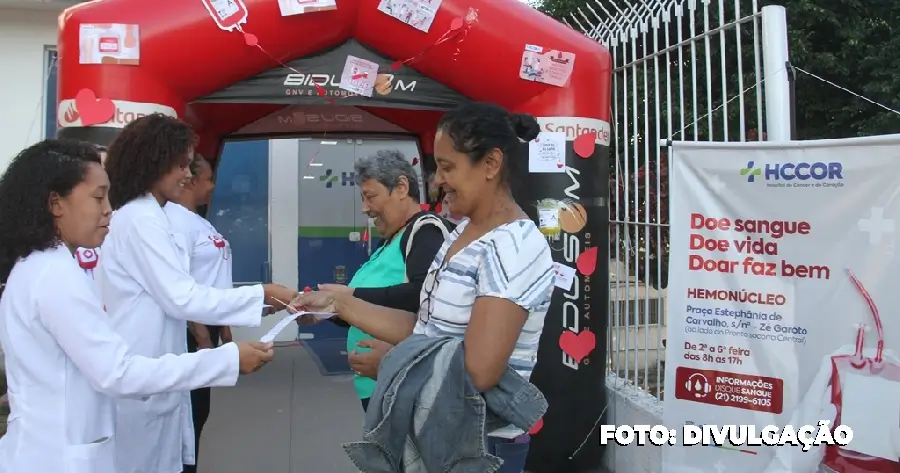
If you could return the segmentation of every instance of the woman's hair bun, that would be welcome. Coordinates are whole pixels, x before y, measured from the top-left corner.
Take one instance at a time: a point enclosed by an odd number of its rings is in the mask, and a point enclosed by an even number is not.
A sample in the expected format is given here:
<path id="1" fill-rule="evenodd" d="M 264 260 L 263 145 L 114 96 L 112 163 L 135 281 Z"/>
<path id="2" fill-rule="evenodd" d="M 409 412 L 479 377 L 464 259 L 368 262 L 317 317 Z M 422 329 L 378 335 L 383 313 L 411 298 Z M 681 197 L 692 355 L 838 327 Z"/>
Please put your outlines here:
<path id="1" fill-rule="evenodd" d="M 532 115 L 526 114 L 511 114 L 511 121 L 516 134 L 519 138 L 527 142 L 536 138 L 540 132 L 540 127 L 536 119 Z"/>

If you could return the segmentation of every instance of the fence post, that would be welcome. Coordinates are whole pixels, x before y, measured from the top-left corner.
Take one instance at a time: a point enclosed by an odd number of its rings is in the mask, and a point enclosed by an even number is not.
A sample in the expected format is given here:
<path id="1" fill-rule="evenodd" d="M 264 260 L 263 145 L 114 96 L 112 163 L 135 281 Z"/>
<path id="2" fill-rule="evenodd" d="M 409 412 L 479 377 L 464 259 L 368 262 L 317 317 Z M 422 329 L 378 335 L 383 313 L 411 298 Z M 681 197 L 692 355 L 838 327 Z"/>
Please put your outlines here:
<path id="1" fill-rule="evenodd" d="M 762 8 L 762 44 L 764 75 L 763 87 L 765 102 L 767 139 L 771 141 L 791 141 L 792 121 L 792 100 L 791 87 L 789 79 L 789 52 L 786 17 L 786 11 L 783 6 L 771 5 Z"/>

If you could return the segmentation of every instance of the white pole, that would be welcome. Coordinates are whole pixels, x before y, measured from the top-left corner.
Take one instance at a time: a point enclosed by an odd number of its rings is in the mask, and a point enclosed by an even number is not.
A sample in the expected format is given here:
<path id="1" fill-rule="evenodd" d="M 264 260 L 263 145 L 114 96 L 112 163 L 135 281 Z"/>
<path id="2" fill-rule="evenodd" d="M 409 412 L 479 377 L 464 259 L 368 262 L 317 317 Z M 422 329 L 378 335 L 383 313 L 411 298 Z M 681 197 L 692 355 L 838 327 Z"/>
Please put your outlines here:
<path id="1" fill-rule="evenodd" d="M 771 5 L 762 8 L 762 45 L 764 73 L 765 79 L 763 83 L 766 113 L 766 132 L 768 141 L 789 141 L 791 137 L 791 97 L 788 66 L 789 62 L 789 52 L 787 31 L 786 12 L 783 6 Z"/>

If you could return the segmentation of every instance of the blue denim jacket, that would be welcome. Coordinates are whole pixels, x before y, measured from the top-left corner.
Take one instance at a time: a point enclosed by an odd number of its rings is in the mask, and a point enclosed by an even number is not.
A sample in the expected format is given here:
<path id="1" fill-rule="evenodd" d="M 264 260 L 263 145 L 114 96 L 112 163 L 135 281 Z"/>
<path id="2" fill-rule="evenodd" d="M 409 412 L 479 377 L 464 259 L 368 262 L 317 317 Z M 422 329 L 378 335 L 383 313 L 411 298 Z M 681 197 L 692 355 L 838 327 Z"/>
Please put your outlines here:
<path id="1" fill-rule="evenodd" d="M 546 413 L 547 401 L 539 390 L 512 369 L 508 369 L 496 387 L 482 395 L 475 388 L 466 370 L 462 340 L 457 338 L 412 335 L 389 352 L 380 363 L 377 385 L 369 404 L 364 425 L 363 441 L 343 444 L 343 449 L 362 473 L 495 473 L 503 461 L 485 451 L 485 433 L 510 424 L 525 430 L 529 429 Z"/>

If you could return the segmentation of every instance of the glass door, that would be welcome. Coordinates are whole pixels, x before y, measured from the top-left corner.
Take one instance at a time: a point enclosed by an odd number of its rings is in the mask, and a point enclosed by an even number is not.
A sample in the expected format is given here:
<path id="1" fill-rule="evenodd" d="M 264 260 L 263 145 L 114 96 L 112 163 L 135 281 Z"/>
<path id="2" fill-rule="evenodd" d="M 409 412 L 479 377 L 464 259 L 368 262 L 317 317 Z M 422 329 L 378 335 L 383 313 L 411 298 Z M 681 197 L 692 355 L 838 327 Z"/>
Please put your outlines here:
<path id="1" fill-rule="evenodd" d="M 354 140 L 346 138 L 320 139 L 299 139 L 298 184 L 299 188 L 298 269 L 299 290 L 308 287 L 315 289 L 318 284 L 325 283 L 347 284 L 356 270 L 368 256 L 362 237 L 364 220 L 360 218 L 360 203 L 353 173 L 354 155 Z M 346 330 L 329 323 L 308 327 L 301 327 L 300 338 L 341 338 L 345 336 Z"/>
<path id="2" fill-rule="evenodd" d="M 359 189 L 355 182 L 354 165 L 357 159 L 374 155 L 379 149 L 399 149 L 411 162 L 418 157 L 418 147 L 414 139 L 308 138 L 298 140 L 298 224 L 297 261 L 299 289 L 307 287 L 314 289 L 321 283 L 348 284 L 357 270 L 365 263 L 380 240 L 375 227 L 369 228 L 367 216 L 362 213 Z M 299 329 L 299 339 L 345 338 L 346 330 L 329 322 Z M 273 255 L 275 265 L 279 263 L 278 255 Z M 420 193 L 422 185 L 419 175 Z"/>

